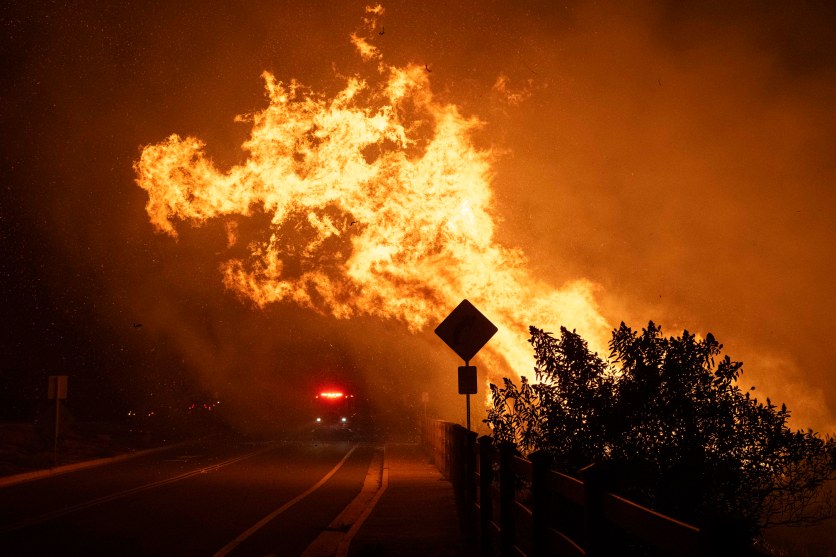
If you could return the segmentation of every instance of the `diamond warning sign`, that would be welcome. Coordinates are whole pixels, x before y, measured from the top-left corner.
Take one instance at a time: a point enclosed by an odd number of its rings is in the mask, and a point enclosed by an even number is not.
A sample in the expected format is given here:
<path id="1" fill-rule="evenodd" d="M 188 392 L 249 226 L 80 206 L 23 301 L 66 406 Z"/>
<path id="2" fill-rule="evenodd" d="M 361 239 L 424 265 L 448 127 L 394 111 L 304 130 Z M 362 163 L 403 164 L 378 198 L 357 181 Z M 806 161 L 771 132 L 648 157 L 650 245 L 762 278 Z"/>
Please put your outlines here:
<path id="1" fill-rule="evenodd" d="M 498 328 L 465 298 L 435 329 L 435 333 L 467 363 L 488 341 L 497 332 Z"/>

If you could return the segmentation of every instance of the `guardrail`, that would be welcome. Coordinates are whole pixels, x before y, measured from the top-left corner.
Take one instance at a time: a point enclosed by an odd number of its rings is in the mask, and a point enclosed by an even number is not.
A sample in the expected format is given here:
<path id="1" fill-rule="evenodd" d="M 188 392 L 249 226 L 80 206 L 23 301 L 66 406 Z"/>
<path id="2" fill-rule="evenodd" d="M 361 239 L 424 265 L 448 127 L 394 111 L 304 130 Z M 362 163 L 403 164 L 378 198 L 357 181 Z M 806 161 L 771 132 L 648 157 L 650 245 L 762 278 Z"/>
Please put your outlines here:
<path id="1" fill-rule="evenodd" d="M 701 529 L 656 512 L 605 490 L 605 476 L 601 469 L 591 466 L 584 469 L 582 480 L 549 469 L 546 454 L 534 453 L 529 460 L 516 456 L 514 444 L 501 444 L 496 448 L 490 436 L 479 437 L 457 424 L 436 420 L 427 420 L 422 431 L 422 440 L 439 470 L 453 485 L 460 517 L 466 529 L 479 544 L 483 557 L 512 556 L 599 557 L 613 555 L 669 555 L 679 557 L 768 557 L 767 553 L 751 546 L 745 536 L 727 528 Z"/>

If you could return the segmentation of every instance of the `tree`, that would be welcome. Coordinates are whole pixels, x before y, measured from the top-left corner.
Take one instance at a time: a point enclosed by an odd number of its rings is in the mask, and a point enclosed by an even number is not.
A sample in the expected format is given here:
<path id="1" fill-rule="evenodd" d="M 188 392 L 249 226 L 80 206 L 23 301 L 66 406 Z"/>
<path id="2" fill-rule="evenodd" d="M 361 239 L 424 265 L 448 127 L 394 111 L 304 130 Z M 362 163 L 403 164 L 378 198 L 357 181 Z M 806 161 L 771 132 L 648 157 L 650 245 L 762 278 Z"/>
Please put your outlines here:
<path id="1" fill-rule="evenodd" d="M 623 323 L 612 334 L 610 359 L 603 361 L 578 334 L 561 327 L 559 338 L 532 326 L 530 342 L 535 352 L 535 382 L 522 377 L 520 387 L 506 377 L 503 388 L 491 384 L 493 404 L 486 420 L 498 440 L 515 442 L 523 454 L 542 449 L 549 454 L 556 469 L 571 475 L 592 462 L 613 470 L 613 490 L 655 510 L 700 526 L 719 519 L 735 519 L 745 524 L 753 535 L 770 524 L 801 524 L 833 516 L 833 498 L 820 489 L 825 482 L 836 479 L 836 439 L 823 439 L 811 430 L 793 431 L 786 425 L 790 414 L 786 407 L 760 402 L 737 385 L 743 364 L 721 355 L 722 347 L 710 333 L 701 339 L 685 330 L 679 337 L 664 337 L 660 328 L 652 322 L 638 334 Z"/>

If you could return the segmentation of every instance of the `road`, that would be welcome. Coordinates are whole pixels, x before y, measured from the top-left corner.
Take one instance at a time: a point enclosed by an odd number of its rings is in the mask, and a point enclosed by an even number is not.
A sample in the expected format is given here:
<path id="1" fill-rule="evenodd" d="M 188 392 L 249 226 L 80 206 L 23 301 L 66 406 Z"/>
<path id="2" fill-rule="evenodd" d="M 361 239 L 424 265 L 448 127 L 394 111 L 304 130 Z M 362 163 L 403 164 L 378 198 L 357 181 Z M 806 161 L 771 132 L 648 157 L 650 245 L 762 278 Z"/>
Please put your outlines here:
<path id="1" fill-rule="evenodd" d="M 0 554 L 10 556 L 78 555 L 149 556 L 299 556 L 358 494 L 373 462 L 374 446 L 343 441 L 281 441 L 250 443 L 217 440 L 202 442 L 101 467 L 86 469 L 0 489 Z"/>

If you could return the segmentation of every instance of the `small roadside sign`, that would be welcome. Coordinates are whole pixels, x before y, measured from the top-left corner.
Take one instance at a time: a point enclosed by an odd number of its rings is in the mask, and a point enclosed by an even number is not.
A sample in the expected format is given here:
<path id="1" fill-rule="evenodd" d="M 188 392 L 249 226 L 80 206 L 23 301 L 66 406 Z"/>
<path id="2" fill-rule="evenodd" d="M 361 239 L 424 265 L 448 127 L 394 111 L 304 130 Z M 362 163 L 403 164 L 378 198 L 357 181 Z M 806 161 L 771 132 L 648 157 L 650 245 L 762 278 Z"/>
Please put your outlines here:
<path id="1" fill-rule="evenodd" d="M 497 332 L 498 328 L 465 298 L 435 329 L 435 334 L 439 337 L 465 361 L 465 366 L 458 367 L 458 393 L 466 395 L 466 416 L 467 430 L 470 431 L 470 394 L 477 394 L 477 371 L 475 366 L 470 366 L 469 361 L 493 336 Z"/>
<path id="2" fill-rule="evenodd" d="M 67 399 L 68 383 L 68 376 L 64 375 L 53 375 L 48 378 L 48 400 L 61 399 L 59 400 Z"/>
<path id="3" fill-rule="evenodd" d="M 477 370 L 475 366 L 460 366 L 458 369 L 458 394 L 477 394 Z"/>
<path id="4" fill-rule="evenodd" d="M 437 327 L 434 332 L 467 363 L 490 339 L 497 332 L 498 328 L 465 298 Z"/>

